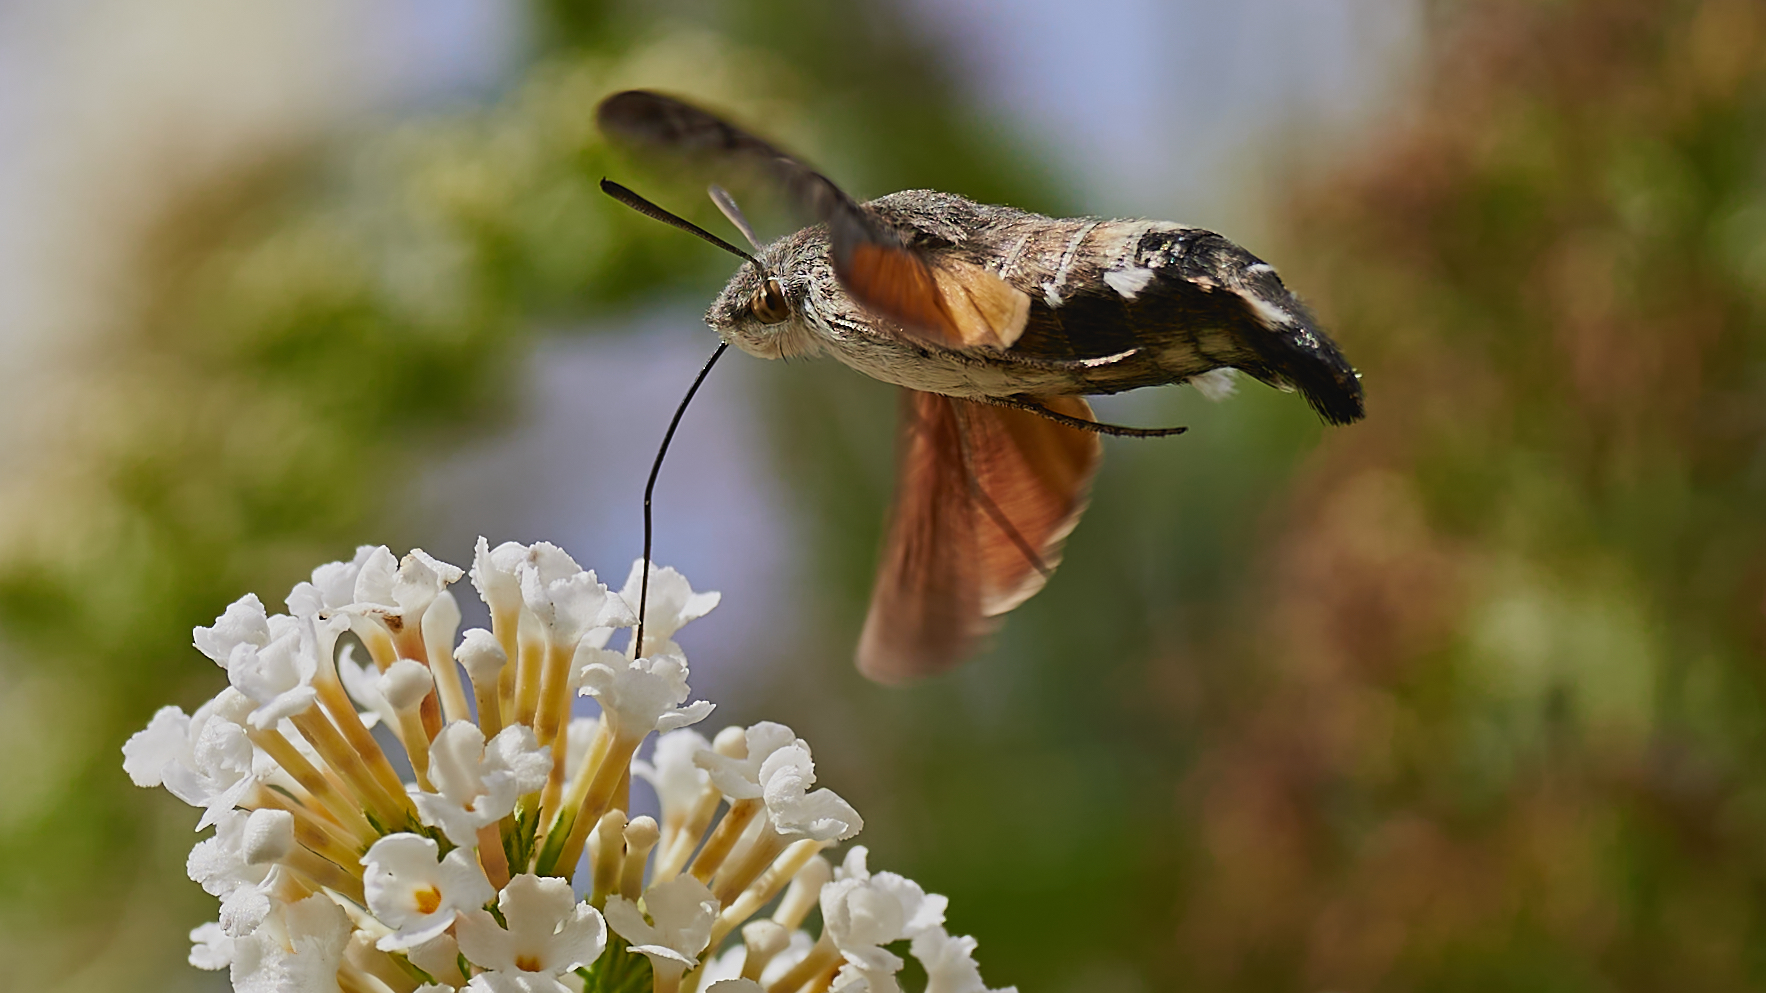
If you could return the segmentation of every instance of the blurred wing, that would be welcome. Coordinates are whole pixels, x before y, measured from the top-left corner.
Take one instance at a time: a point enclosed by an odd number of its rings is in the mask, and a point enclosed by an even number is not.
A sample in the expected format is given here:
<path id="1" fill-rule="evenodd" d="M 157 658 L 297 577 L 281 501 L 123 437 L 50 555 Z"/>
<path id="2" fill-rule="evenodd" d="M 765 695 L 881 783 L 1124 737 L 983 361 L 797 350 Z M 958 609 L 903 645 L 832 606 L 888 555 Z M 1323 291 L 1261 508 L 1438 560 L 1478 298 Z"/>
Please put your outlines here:
<path id="1" fill-rule="evenodd" d="M 629 90 L 607 97 L 597 108 L 597 123 L 603 133 L 635 144 L 651 146 L 681 156 L 757 166 L 765 171 L 818 219 L 828 223 L 837 241 L 848 245 L 872 239 L 882 225 L 826 177 L 762 139 L 740 129 L 710 113 L 678 99 L 651 91 Z"/>
<path id="2" fill-rule="evenodd" d="M 1097 434 L 1067 427 L 1025 411 L 978 404 L 941 395 L 911 391 L 906 394 L 897 492 L 876 584 L 858 651 L 858 667 L 868 678 L 893 683 L 942 672 L 969 657 L 998 625 L 998 618 L 1041 589 L 1059 562 L 1062 543 L 1079 518 L 1102 451 Z M 1092 415 L 1084 399 L 1065 397 L 1044 400 L 1052 410 L 1090 420 Z"/>
<path id="3" fill-rule="evenodd" d="M 857 657 L 860 672 L 879 682 L 897 682 L 943 670 L 961 660 L 994 627 L 982 610 L 983 595 L 975 503 L 971 496 L 955 399 L 936 394 L 908 391 L 904 395 L 896 493 L 875 586 Z"/>
<path id="4" fill-rule="evenodd" d="M 759 166 L 819 220 L 828 224 L 835 272 L 856 300 L 897 322 L 921 343 L 948 349 L 1009 347 L 1024 330 L 1029 310 L 1029 297 L 980 266 L 953 260 L 933 262 L 907 245 L 902 232 L 883 222 L 821 174 L 771 144 L 681 100 L 651 91 L 633 90 L 610 95 L 597 109 L 597 123 L 606 135 L 692 157 L 711 157 Z"/>

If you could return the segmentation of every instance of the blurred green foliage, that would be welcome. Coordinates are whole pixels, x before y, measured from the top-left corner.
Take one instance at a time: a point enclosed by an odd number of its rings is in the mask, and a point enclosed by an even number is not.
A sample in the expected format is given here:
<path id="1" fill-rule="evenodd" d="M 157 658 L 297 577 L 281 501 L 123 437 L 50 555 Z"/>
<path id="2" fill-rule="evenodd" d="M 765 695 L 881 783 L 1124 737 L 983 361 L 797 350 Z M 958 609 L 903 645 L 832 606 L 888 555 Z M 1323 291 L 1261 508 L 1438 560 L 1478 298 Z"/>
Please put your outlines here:
<path id="1" fill-rule="evenodd" d="M 1133 402 L 1132 419 L 1194 426 L 1171 443 L 1111 444 L 1092 504 L 1051 587 L 1012 617 L 995 652 L 953 676 L 902 692 L 865 685 L 849 667 L 890 482 L 892 391 L 825 363 L 762 372 L 779 465 L 813 514 L 799 536 L 811 581 L 782 632 L 773 678 L 719 716 L 784 719 L 815 744 L 823 778 L 867 814 L 866 840 L 885 862 L 952 896 L 952 928 L 978 936 L 987 979 L 1025 989 L 1750 989 L 1766 987 L 1766 695 L 1760 673 L 1766 638 L 1766 16 L 1752 0 L 1466 0 L 1439 5 L 1415 115 L 1386 125 L 1332 178 L 1296 183 L 1266 254 L 1317 304 L 1367 377 L 1370 420 L 1326 435 L 1299 402 L 1252 385 L 1221 406 L 1176 390 Z M 192 705 L 215 689 L 187 634 L 245 589 L 276 590 L 363 540 L 401 545 L 429 539 L 407 512 L 414 469 L 467 433 L 507 419 L 534 329 L 630 308 L 667 290 L 707 298 L 729 268 L 716 252 L 605 201 L 593 182 L 613 169 L 588 120 L 595 99 L 621 85 L 665 85 L 762 122 L 862 195 L 926 185 L 1060 213 L 1059 193 L 996 129 L 966 117 L 938 66 L 887 6 L 760 0 L 649 6 L 539 3 L 540 56 L 494 105 L 270 157 L 175 200 L 142 257 L 154 291 L 95 363 L 61 466 L 8 514 L 1 556 L 0 941 L 19 989 L 191 983 L 182 936 L 212 905 L 180 877 L 190 813 L 125 782 L 116 747 L 164 701 Z M 668 205 L 702 202 L 689 187 L 643 186 Z M 651 430 L 661 411 L 626 411 L 634 430 Z"/>

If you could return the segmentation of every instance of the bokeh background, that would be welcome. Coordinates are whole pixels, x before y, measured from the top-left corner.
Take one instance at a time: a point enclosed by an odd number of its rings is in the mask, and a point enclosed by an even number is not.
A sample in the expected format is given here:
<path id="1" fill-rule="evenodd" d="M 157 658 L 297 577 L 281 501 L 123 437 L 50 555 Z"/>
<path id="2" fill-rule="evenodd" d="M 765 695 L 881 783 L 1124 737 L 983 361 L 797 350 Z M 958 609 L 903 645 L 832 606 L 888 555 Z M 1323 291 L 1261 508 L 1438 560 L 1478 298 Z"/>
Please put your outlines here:
<path id="1" fill-rule="evenodd" d="M 976 935 L 989 982 L 1030 991 L 1277 990 L 1737 990 L 1766 988 L 1766 16 L 1758 0 L 870 0 L 317 0 L 302 4 L 40 0 L 0 4 L 0 956 L 8 988 L 217 990 L 225 982 L 185 966 L 185 931 L 212 915 L 212 901 L 182 877 L 193 814 L 121 775 L 119 744 L 165 701 L 193 706 L 221 684 L 188 635 L 246 589 L 275 596 L 312 567 L 370 541 L 465 561 L 473 538 L 554 540 L 615 579 L 637 553 L 641 477 L 670 410 L 712 342 L 698 315 L 730 271 L 728 258 L 597 194 L 606 172 L 712 225 L 701 194 L 609 154 L 590 124 L 598 97 L 637 84 L 698 96 L 802 150 L 859 196 L 929 186 L 1048 212 L 1168 217 L 1217 227 L 1272 261 L 1315 306 L 1366 376 L 1368 421 L 1326 433 L 1300 402 L 1251 384 L 1218 406 L 1175 388 L 1100 404 L 1115 418 L 1193 426 L 1182 439 L 1111 443 L 1091 508 L 1051 586 L 1012 617 L 993 653 L 958 673 L 903 691 L 866 685 L 850 669 L 891 476 L 892 392 L 831 364 L 726 360 L 689 416 L 658 495 L 658 557 L 726 598 L 682 639 L 723 722 L 783 719 L 815 744 L 821 777 L 865 811 L 874 858 L 952 896 L 952 930 Z"/>

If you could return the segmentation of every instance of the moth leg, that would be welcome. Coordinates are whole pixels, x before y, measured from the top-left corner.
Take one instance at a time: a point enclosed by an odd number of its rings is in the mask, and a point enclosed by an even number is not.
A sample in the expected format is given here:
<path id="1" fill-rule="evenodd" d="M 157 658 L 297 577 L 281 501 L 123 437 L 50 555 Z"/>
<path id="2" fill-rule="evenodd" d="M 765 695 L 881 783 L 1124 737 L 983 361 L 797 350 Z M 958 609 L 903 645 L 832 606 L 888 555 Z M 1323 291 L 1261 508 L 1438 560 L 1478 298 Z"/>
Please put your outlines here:
<path id="1" fill-rule="evenodd" d="M 1120 437 L 1145 438 L 1168 437 L 1187 432 L 1187 426 L 1167 428 L 1139 428 L 1086 420 L 1050 410 L 1031 398 L 1015 397 L 986 397 L 983 401 L 994 405 L 1028 411 L 1067 426 L 1099 434 Z"/>

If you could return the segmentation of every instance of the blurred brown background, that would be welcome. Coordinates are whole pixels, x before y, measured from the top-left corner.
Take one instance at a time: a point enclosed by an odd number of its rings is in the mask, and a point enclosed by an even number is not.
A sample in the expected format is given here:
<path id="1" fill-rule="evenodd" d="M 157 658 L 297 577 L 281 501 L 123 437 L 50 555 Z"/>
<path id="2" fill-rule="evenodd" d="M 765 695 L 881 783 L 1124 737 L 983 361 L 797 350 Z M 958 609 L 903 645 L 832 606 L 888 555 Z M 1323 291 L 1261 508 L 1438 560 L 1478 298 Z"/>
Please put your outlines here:
<path id="1" fill-rule="evenodd" d="M 1060 574 L 1010 621 L 995 652 L 956 675 L 904 691 L 868 686 L 849 667 L 890 481 L 892 393 L 829 363 L 726 362 L 688 418 L 658 495 L 658 556 L 726 599 L 683 639 L 719 721 L 785 720 L 814 744 L 823 779 L 865 812 L 873 859 L 952 897 L 951 928 L 977 936 L 988 981 L 1033 990 L 1738 990 L 1766 986 L 1766 10 L 1754 0 L 1264 0 L 1254 3 L 753 0 L 232 3 L 43 2 L 0 4 L 0 942 L 11 989 L 216 989 L 225 982 L 184 965 L 185 933 L 214 910 L 181 870 L 194 814 L 122 776 L 118 746 L 165 701 L 192 707 L 221 684 L 188 635 L 248 588 L 273 599 L 310 568 L 367 540 L 465 560 L 473 537 L 555 540 L 614 579 L 637 553 L 641 477 L 668 414 L 712 341 L 697 317 L 730 270 L 717 252 L 610 203 L 593 186 L 606 173 L 712 226 L 709 203 L 603 150 L 589 111 L 610 90 L 644 84 L 699 97 L 801 149 L 858 196 L 929 186 L 1047 212 L 1157 216 L 1216 226 L 1279 266 L 1365 373 L 1369 420 L 1325 433 L 1300 402 L 1251 384 L 1218 406 L 1178 388 L 1104 404 L 1115 419 L 1193 425 L 1179 440 L 1115 444 Z"/>

